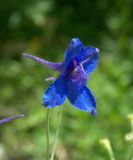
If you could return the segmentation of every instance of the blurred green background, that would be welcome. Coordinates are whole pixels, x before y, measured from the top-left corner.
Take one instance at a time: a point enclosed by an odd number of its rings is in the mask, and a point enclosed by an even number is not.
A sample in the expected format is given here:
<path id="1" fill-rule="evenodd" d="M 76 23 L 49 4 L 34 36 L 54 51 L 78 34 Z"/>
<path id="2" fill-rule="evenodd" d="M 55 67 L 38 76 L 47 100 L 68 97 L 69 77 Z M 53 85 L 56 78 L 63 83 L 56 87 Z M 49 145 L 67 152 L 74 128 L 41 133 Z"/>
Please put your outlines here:
<path id="1" fill-rule="evenodd" d="M 106 137 L 110 139 L 116 158 L 120 160 L 124 160 L 128 159 L 129 153 L 129 145 L 124 139 L 125 134 L 130 130 L 130 126 L 126 117 L 127 114 L 132 113 L 133 101 L 133 0 L 53 0 L 5 0 L 1 0 L 0 3 L 0 118 L 21 113 L 25 114 L 25 118 L 0 126 L 0 160 L 42 160 L 46 159 L 46 109 L 42 107 L 41 100 L 43 93 L 51 82 L 45 82 L 45 78 L 54 74 L 54 72 L 43 67 L 32 60 L 24 59 L 20 54 L 24 52 L 30 53 L 48 60 L 57 62 L 62 61 L 65 49 L 72 37 L 79 37 L 84 44 L 99 48 L 100 52 L 99 64 L 97 69 L 91 76 L 88 85 L 96 97 L 97 103 L 97 111 L 98 113 L 96 117 L 73 108 L 67 100 L 65 104 L 62 119 L 62 125 L 60 133 L 60 137 L 57 149 L 56 159 L 61 160 L 90 160 L 105 160 L 110 158 L 105 150 L 99 145 L 99 139 Z M 51 113 L 51 137 L 53 137 L 56 129 L 57 109 L 53 109 Z"/>

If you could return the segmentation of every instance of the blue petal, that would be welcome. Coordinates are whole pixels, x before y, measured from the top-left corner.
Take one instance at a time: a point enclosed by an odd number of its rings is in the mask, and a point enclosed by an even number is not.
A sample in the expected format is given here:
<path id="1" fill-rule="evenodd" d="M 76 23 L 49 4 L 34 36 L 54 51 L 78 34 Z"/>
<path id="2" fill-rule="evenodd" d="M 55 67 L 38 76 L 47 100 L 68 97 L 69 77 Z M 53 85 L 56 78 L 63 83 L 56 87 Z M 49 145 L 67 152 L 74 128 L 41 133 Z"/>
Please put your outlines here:
<path id="1" fill-rule="evenodd" d="M 73 85 L 72 83 L 68 83 L 67 86 L 68 84 L 68 95 L 67 95 L 69 100 L 73 106 L 83 111 L 88 112 L 89 112 L 94 115 L 96 114 L 96 102 L 94 97 L 90 90 L 85 86 L 84 87 L 79 89 L 78 87 Z"/>
<path id="2" fill-rule="evenodd" d="M 60 105 L 64 103 L 66 97 L 66 93 L 67 91 L 65 81 L 63 77 L 61 75 L 57 80 L 52 83 L 44 94 L 43 97 L 42 101 L 43 105 L 49 108 L 50 108 Z"/>
<path id="3" fill-rule="evenodd" d="M 87 75 L 88 74 L 89 74 L 95 70 L 97 66 L 98 62 L 99 52 L 98 48 L 90 47 L 86 47 L 84 53 L 84 60 L 82 62 L 83 67 Z"/>
<path id="4" fill-rule="evenodd" d="M 73 58 L 76 58 L 79 62 L 81 58 L 81 56 L 84 50 L 84 46 L 81 41 L 77 38 L 73 38 L 70 43 L 69 46 L 66 51 L 65 55 L 65 59 L 64 70 L 66 69 Z"/>

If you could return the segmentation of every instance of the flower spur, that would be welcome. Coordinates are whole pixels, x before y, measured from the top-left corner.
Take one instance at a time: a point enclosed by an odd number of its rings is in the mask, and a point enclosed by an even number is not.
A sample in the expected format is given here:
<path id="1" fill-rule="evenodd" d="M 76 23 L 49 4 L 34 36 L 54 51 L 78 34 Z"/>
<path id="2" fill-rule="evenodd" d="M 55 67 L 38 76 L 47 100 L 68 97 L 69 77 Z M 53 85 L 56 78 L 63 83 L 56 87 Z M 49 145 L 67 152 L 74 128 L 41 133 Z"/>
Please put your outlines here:
<path id="1" fill-rule="evenodd" d="M 81 110 L 86 112 L 90 112 L 93 115 L 97 114 L 96 113 L 96 102 L 94 97 L 90 90 L 86 87 L 86 84 L 89 76 L 96 68 L 98 62 L 98 58 L 99 52 L 98 48 L 91 47 L 89 46 L 85 47 L 81 41 L 77 38 L 73 38 L 65 52 L 65 59 L 63 62 L 57 63 L 50 62 L 45 60 L 29 54 L 23 53 L 23 56 L 34 60 L 47 67 L 60 72 L 60 74 L 58 78 L 50 85 L 46 91 L 43 96 L 42 103 L 45 107 L 50 108 L 52 108 L 56 106 L 62 105 L 67 97 L 72 105 L 77 108 Z"/>
<path id="2" fill-rule="evenodd" d="M 19 118 L 23 118 L 25 116 L 23 114 L 19 114 L 19 115 L 9 117 L 3 118 L 5 119 L 0 119 L 0 125 L 7 123 Z"/>

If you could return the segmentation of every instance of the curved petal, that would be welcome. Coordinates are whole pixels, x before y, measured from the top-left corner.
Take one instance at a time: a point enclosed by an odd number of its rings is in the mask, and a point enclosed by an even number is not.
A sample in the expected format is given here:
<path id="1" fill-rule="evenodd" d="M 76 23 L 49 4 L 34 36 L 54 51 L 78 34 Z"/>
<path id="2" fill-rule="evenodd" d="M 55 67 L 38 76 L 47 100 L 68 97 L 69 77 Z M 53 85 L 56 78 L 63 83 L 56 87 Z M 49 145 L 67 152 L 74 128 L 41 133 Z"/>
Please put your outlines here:
<path id="1" fill-rule="evenodd" d="M 64 76 L 61 76 L 49 86 L 47 90 L 44 94 L 43 96 L 42 103 L 43 105 L 49 108 L 52 108 L 56 106 L 60 105 L 64 103 L 66 97 L 66 93 L 67 91 L 65 81 L 63 77 Z"/>
<path id="2" fill-rule="evenodd" d="M 90 47 L 86 47 L 84 53 L 84 60 L 81 62 L 86 73 L 87 74 L 89 74 L 95 70 L 97 66 L 98 62 L 99 52 L 98 48 Z"/>
<path id="3" fill-rule="evenodd" d="M 66 69 L 73 58 L 75 58 L 79 61 L 80 61 L 82 53 L 84 52 L 84 46 L 81 41 L 77 38 L 73 38 L 70 43 L 69 46 L 66 51 L 65 55 L 65 59 L 64 70 L 66 70 Z"/>
<path id="4" fill-rule="evenodd" d="M 97 114 L 96 113 L 96 102 L 94 97 L 90 90 L 85 86 L 84 87 L 79 89 L 75 86 L 73 84 L 69 83 L 68 86 L 68 94 L 67 96 L 72 105 L 77 108 L 81 110 L 86 112 L 90 112 L 93 115 Z"/>

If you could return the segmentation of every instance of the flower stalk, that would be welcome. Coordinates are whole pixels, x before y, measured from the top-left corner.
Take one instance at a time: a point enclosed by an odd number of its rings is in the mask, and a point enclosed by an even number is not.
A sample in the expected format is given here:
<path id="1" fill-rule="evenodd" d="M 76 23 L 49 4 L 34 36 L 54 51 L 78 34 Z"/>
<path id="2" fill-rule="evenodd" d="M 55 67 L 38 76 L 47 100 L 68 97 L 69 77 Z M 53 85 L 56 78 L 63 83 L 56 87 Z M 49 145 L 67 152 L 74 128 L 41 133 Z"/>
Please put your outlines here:
<path id="1" fill-rule="evenodd" d="M 62 106 L 59 107 L 59 108 L 57 120 L 57 128 L 55 136 L 53 143 L 53 146 L 51 154 L 50 160 L 54 160 L 55 153 L 57 144 L 57 140 L 58 140 L 59 133 L 61 122 L 62 108 Z"/>
<path id="2" fill-rule="evenodd" d="M 49 125 L 50 113 L 50 109 L 47 109 L 47 160 L 49 160 L 50 152 L 50 138 L 49 131 L 49 127 L 50 123 Z"/>

